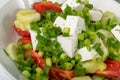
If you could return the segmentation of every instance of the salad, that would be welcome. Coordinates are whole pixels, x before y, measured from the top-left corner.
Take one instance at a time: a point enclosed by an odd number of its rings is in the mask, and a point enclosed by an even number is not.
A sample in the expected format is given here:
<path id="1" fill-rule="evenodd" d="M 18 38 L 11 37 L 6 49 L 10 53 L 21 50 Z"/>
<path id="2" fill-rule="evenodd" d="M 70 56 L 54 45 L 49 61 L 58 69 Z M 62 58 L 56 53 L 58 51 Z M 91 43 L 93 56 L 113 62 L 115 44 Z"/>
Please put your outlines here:
<path id="1" fill-rule="evenodd" d="M 116 78 L 120 78 L 120 35 L 119 37 L 120 31 L 120 21 L 113 12 L 108 11 L 104 12 L 102 12 L 102 10 L 95 8 L 91 3 L 90 5 L 89 0 L 44 0 L 40 2 L 35 2 L 32 7 L 32 9 L 22 9 L 17 12 L 16 17 L 13 28 L 20 37 L 16 42 L 11 42 L 4 50 L 7 55 L 15 62 L 18 69 L 25 77 L 31 80 L 107 80 Z"/>

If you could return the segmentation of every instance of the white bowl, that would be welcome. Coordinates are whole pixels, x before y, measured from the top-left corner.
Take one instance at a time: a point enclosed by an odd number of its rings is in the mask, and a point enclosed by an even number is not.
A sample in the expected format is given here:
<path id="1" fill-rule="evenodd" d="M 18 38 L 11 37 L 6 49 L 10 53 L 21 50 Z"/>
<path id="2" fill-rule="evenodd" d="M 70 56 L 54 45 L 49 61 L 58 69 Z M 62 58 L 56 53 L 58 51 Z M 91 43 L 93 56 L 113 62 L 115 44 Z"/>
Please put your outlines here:
<path id="1" fill-rule="evenodd" d="M 16 33 L 14 31 L 13 27 L 13 23 L 15 19 L 16 16 L 15 15 L 18 10 L 22 8 L 30 8 L 32 4 L 36 1 L 40 1 L 38 0 L 11 0 L 13 1 L 9 0 L 0 0 L 0 72 L 5 74 L 4 76 L 1 74 L 0 73 L 0 80 L 24 80 L 26 79 L 22 76 L 21 75 L 17 69 L 17 68 L 13 62 L 9 59 L 3 51 L 3 50 L 7 45 L 8 43 L 16 41 L 16 40 L 18 37 Z M 91 2 L 95 7 L 100 9 L 104 12 L 106 11 L 110 11 L 114 12 L 117 16 L 119 19 L 120 17 L 120 4 L 113 0 L 90 0 L 90 4 Z M 5 77 L 3 78 L 1 78 L 1 77 Z"/>

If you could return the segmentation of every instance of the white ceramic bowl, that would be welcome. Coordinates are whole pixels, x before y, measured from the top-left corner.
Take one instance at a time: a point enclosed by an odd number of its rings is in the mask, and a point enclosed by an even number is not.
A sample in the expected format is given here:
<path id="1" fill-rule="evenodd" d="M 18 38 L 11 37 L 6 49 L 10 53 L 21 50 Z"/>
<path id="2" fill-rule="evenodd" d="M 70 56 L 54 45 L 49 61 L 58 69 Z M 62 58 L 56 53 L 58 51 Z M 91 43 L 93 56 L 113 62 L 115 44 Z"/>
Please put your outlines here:
<path id="1" fill-rule="evenodd" d="M 11 42 L 16 41 L 16 40 L 18 37 L 16 33 L 14 32 L 13 27 L 13 23 L 15 19 L 15 15 L 18 10 L 22 8 L 30 8 L 33 3 L 37 1 L 41 1 L 39 0 L 0 0 L 0 72 L 2 72 L 7 76 L 5 76 L 7 78 L 0 78 L 0 80 L 25 80 L 25 78 L 21 76 L 21 75 L 17 69 L 17 68 L 13 62 L 9 59 L 3 51 L 3 50 L 7 45 L 7 44 Z M 90 0 L 90 4 L 91 2 L 95 7 L 100 9 L 104 12 L 106 11 L 110 11 L 114 12 L 117 16 L 119 19 L 120 17 L 120 4 L 113 0 Z M 0 75 L 0 77 L 4 77 L 4 76 Z"/>

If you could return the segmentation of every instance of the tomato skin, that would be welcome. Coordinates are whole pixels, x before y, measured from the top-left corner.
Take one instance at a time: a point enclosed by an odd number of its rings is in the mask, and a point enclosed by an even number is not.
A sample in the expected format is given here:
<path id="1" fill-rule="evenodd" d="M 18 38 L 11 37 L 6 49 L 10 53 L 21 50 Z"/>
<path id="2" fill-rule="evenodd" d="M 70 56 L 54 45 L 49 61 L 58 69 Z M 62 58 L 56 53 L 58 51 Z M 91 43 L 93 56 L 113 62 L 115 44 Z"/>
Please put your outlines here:
<path id="1" fill-rule="evenodd" d="M 46 2 L 35 2 L 33 5 L 33 9 L 34 9 L 41 14 L 48 10 L 54 10 L 52 11 L 62 12 L 62 10 L 59 5 L 53 4 L 52 2 L 48 1 Z"/>
<path id="2" fill-rule="evenodd" d="M 23 37 L 18 40 L 18 41 L 22 43 L 23 44 L 27 44 L 28 43 L 32 44 L 31 39 L 32 38 Z"/>
<path id="3" fill-rule="evenodd" d="M 64 70 L 53 67 L 52 66 L 49 72 L 49 76 L 56 79 L 57 80 L 71 80 L 71 79 L 74 75 L 74 71 L 71 70 L 71 71 Z"/>
<path id="4" fill-rule="evenodd" d="M 44 68 L 46 65 L 46 63 L 44 59 L 38 55 L 38 53 L 32 50 L 30 50 L 31 54 L 31 57 L 34 61 L 37 66 L 43 69 L 44 69 Z"/>
<path id="5" fill-rule="evenodd" d="M 108 58 L 105 62 L 105 63 L 107 66 L 105 70 L 103 71 L 97 71 L 96 74 L 104 76 L 110 78 L 120 78 L 120 62 L 115 60 L 109 59 Z"/>
<path id="6" fill-rule="evenodd" d="M 27 37 L 30 38 L 30 33 L 27 31 L 22 31 L 22 30 L 18 28 L 14 25 L 14 29 L 18 34 L 19 35 L 23 37 Z"/>

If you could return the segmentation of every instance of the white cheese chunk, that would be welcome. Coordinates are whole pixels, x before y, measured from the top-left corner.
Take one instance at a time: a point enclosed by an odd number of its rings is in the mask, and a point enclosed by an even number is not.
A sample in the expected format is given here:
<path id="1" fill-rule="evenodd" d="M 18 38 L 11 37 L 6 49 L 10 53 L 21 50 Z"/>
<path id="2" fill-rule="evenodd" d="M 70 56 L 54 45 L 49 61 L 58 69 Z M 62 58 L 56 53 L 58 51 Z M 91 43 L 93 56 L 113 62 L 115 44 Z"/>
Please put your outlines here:
<path id="1" fill-rule="evenodd" d="M 38 40 L 36 39 L 37 33 L 37 32 L 33 30 L 29 30 L 31 38 L 33 50 L 37 50 L 36 49 L 38 43 Z M 41 30 L 39 31 L 42 31 L 42 28 L 38 28 Z M 41 33 L 40 33 L 40 35 L 44 35 Z"/>
<path id="2" fill-rule="evenodd" d="M 61 28 L 62 30 L 62 32 L 65 26 L 65 19 L 59 16 L 58 16 L 54 22 L 54 25 Z"/>
<path id="3" fill-rule="evenodd" d="M 120 26 L 118 25 L 114 27 L 111 31 L 112 33 L 118 40 L 120 43 Z"/>
<path id="4" fill-rule="evenodd" d="M 48 0 L 46 1 L 50 1 L 54 3 L 62 4 L 67 1 L 65 0 Z"/>
<path id="5" fill-rule="evenodd" d="M 90 50 L 92 51 L 88 51 L 86 47 L 84 47 L 82 48 L 78 50 L 77 50 L 76 54 L 80 54 L 82 58 L 81 62 L 82 61 L 85 61 L 94 59 L 94 57 L 100 57 L 98 53 L 93 49 Z"/>
<path id="6" fill-rule="evenodd" d="M 59 36 L 58 35 L 57 40 L 61 45 L 62 48 L 69 57 L 73 58 L 74 54 L 77 49 L 78 40 L 77 37 L 65 37 Z"/>
<path id="7" fill-rule="evenodd" d="M 61 7 L 62 11 L 63 10 L 67 7 L 67 5 L 71 7 L 73 9 L 80 12 L 84 7 L 84 5 L 76 2 L 76 0 L 67 0 Z"/>
<path id="8" fill-rule="evenodd" d="M 82 31 L 82 30 L 86 30 L 86 28 L 85 24 L 84 19 L 78 16 L 72 16 L 68 15 L 66 19 L 66 27 L 69 27 L 70 29 L 70 35 L 73 36 L 78 36 L 76 35 Z"/>
<path id="9" fill-rule="evenodd" d="M 91 17 L 91 21 L 99 21 L 101 19 L 103 14 L 101 14 L 103 13 L 98 10 L 94 9 L 92 10 L 90 10 Z"/>
<path id="10" fill-rule="evenodd" d="M 31 38 L 33 49 L 34 50 L 36 50 L 37 44 L 38 42 L 36 38 L 37 34 L 38 33 L 32 30 L 29 30 Z"/>

